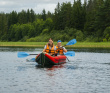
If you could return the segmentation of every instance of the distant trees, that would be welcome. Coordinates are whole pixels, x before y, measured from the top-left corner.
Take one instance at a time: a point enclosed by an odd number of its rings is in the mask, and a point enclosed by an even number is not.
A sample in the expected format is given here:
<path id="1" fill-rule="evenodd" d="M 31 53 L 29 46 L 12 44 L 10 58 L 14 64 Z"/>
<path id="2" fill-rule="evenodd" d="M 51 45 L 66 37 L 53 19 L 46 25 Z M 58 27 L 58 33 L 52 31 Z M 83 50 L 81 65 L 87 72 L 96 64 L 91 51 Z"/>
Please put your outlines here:
<path id="1" fill-rule="evenodd" d="M 103 33 L 104 39 L 102 40 L 109 41 L 110 41 L 110 26 L 108 27 L 104 30 L 104 35 Z"/>
<path id="2" fill-rule="evenodd" d="M 46 12 L 45 9 L 43 9 L 41 14 L 36 14 L 33 10 L 33 9 L 22 10 L 21 12 L 12 11 L 11 13 L 6 13 L 6 14 L 2 12 L 0 14 L 0 41 L 45 41 L 49 39 L 46 37 L 52 37 L 54 41 L 55 40 L 61 39 L 63 41 L 67 41 L 73 38 L 75 38 L 79 41 L 93 41 L 97 42 L 104 41 L 110 41 L 110 1 L 108 0 L 88 0 L 84 0 L 84 2 L 82 5 L 81 0 L 74 0 L 74 2 L 72 5 L 70 2 L 66 2 L 62 3 L 63 4 L 58 3 L 55 9 L 54 13 L 49 12 L 51 11 Z"/>
<path id="3" fill-rule="evenodd" d="M 41 15 L 41 20 L 42 18 L 45 22 L 46 18 L 46 12 L 44 8 Z"/>
<path id="4" fill-rule="evenodd" d="M 36 18 L 35 13 L 32 8 L 31 10 L 28 9 L 27 11 L 23 10 L 22 11 L 18 13 L 18 23 L 22 24 L 29 23 L 30 21 L 30 23 L 34 21 L 35 21 Z"/>
<path id="5" fill-rule="evenodd" d="M 8 35 L 8 19 L 7 14 L 1 13 L 0 16 L 0 40 L 4 41 L 9 39 L 7 37 Z"/>

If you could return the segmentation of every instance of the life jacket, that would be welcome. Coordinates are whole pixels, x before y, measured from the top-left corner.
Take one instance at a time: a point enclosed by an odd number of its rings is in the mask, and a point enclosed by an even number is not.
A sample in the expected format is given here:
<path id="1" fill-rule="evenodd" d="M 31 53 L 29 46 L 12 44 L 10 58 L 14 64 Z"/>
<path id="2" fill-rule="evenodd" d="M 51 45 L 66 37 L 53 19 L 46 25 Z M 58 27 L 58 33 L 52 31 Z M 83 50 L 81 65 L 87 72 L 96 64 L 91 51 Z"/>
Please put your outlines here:
<path id="1" fill-rule="evenodd" d="M 47 43 L 45 51 L 46 53 L 50 53 L 54 54 L 55 53 L 54 46 L 53 44 L 53 46 L 50 50 L 49 47 L 49 45 Z"/>
<path id="2" fill-rule="evenodd" d="M 63 55 L 63 49 L 58 48 L 58 46 L 56 46 L 56 50 L 55 53 L 60 53 L 58 54 Z"/>

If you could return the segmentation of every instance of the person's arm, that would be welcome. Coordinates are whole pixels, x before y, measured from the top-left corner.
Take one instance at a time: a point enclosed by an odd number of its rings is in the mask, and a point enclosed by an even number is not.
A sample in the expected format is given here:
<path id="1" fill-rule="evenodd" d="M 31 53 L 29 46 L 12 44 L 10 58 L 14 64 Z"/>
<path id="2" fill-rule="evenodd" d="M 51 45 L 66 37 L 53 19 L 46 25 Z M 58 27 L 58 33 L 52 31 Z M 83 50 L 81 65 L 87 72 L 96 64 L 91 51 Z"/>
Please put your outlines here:
<path id="1" fill-rule="evenodd" d="M 45 46 L 42 52 L 45 52 L 46 48 L 46 44 Z"/>
<path id="2" fill-rule="evenodd" d="M 45 50 L 44 48 L 42 52 L 45 52 Z"/>
<path id="3" fill-rule="evenodd" d="M 64 46 L 63 48 L 63 51 L 66 52 L 67 52 L 67 50 Z"/>

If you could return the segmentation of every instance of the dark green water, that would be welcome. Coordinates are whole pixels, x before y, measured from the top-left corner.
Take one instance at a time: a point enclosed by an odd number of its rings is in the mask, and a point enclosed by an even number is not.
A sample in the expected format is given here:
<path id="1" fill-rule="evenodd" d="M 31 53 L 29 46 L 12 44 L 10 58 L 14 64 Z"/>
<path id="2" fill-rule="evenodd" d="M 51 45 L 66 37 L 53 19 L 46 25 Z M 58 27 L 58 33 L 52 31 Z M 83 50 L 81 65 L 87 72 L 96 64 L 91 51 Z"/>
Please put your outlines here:
<path id="1" fill-rule="evenodd" d="M 71 61 L 69 63 L 67 60 L 67 63 L 49 68 L 41 68 L 37 66 L 37 63 L 33 62 L 26 62 L 26 59 L 34 58 L 36 56 L 29 56 L 25 58 L 17 58 L 17 53 L 22 51 L 24 52 L 37 54 L 42 52 L 42 48 L 24 48 L 0 47 L 0 93 L 109 93 L 110 91 L 110 49 L 68 49 L 68 51 L 75 51 L 76 54 L 75 57 L 69 57 L 67 58 Z"/>

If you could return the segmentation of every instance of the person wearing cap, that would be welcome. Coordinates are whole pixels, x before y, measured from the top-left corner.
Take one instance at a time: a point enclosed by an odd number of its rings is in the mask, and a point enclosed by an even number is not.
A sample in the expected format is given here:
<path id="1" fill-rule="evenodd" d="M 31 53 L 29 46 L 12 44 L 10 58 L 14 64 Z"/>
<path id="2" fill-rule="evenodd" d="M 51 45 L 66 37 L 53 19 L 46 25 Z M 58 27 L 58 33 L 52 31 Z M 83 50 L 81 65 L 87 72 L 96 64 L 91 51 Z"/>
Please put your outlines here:
<path id="1" fill-rule="evenodd" d="M 59 40 L 58 39 L 56 47 L 55 51 L 56 49 L 55 54 L 63 55 L 64 52 L 67 52 L 66 48 L 61 45 L 61 42 L 63 41 Z"/>
<path id="2" fill-rule="evenodd" d="M 47 42 L 47 46 L 46 44 L 42 52 L 50 54 L 51 56 L 55 54 L 55 47 L 53 43 L 53 41 L 50 37 L 48 44 Z"/>

